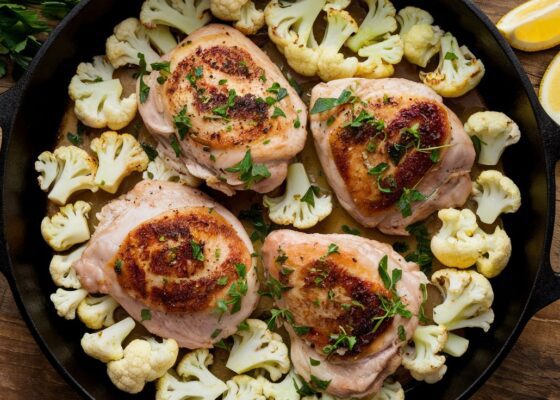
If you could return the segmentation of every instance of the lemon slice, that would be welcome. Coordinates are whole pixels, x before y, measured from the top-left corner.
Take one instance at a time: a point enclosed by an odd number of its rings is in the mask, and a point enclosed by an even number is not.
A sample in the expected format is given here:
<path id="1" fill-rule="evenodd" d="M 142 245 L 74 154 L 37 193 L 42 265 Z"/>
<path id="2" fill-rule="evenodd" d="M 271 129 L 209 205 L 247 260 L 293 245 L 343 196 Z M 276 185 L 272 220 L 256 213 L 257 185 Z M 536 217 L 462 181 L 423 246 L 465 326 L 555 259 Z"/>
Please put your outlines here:
<path id="1" fill-rule="evenodd" d="M 560 52 L 553 60 L 547 69 L 542 80 L 539 91 L 539 98 L 543 107 L 553 120 L 560 124 Z"/>
<path id="2" fill-rule="evenodd" d="M 548 49 L 560 44 L 560 0 L 532 0 L 513 9 L 498 22 L 497 26 L 500 31 L 512 46 L 517 49 L 530 52 Z"/>

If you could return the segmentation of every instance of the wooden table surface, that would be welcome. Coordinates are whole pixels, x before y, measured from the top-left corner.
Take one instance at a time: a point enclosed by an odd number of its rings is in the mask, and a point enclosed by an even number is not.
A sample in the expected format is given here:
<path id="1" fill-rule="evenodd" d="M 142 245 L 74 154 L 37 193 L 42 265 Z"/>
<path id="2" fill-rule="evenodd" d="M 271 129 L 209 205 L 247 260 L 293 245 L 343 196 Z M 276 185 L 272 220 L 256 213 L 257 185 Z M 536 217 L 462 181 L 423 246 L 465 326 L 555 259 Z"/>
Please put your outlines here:
<path id="1" fill-rule="evenodd" d="M 560 300 L 539 312 L 528 324 L 519 340 L 503 363 L 474 398 L 483 400 L 514 399 L 560 399 Z M 0 277 L 0 399 L 9 400 L 15 399 L 70 400 L 80 398 L 76 392 L 58 375 L 37 346 L 20 316 L 4 277 Z M 537 89 L 545 69 L 552 57 L 557 53 L 558 49 L 532 54 L 517 52 L 536 90 Z M 474 0 L 495 22 L 510 9 L 524 1 L 521 0 Z M 0 80 L 0 92 L 12 84 L 8 79 Z M 560 245 L 554 245 L 553 253 L 560 253 Z M 557 203 L 560 207 L 560 190 L 557 194 Z"/>

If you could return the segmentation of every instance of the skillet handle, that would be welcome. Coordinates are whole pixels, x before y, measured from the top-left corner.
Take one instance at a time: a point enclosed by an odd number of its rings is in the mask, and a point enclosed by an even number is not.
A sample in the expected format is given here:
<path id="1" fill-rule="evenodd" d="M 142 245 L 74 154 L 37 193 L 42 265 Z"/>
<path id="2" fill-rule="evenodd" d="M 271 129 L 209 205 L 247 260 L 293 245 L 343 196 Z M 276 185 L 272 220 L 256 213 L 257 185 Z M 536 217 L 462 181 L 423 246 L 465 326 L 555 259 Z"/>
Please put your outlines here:
<path id="1" fill-rule="evenodd" d="M 550 258 L 550 254 L 554 252 L 555 243 L 552 241 L 551 248 L 544 251 L 543 260 L 533 290 L 533 294 L 530 302 L 528 306 L 528 316 L 531 317 L 543 308 L 560 299 L 560 273 L 556 272 L 552 269 Z M 551 175 L 550 188 L 553 198 L 553 206 L 551 211 L 553 218 L 556 218 L 555 211 L 556 207 L 554 207 L 556 194 L 555 171 L 556 164 L 560 159 L 560 126 L 554 122 L 541 107 L 541 120 L 543 124 L 542 132 L 544 137 L 546 162 Z M 556 219 L 549 235 L 560 236 L 560 220 Z"/>

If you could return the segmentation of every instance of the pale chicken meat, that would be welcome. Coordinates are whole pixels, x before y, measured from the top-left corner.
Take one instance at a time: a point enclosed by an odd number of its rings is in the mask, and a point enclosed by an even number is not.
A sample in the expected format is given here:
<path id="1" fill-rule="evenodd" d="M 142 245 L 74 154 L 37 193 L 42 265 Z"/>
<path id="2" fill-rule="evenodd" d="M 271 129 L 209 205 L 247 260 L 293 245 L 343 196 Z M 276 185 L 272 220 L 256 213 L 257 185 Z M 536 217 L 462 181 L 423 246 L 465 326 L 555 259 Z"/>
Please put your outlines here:
<path id="1" fill-rule="evenodd" d="M 418 323 L 418 313 L 422 303 L 421 284 L 428 280 L 416 264 L 406 261 L 388 245 L 353 235 L 333 234 L 308 234 L 287 230 L 277 230 L 268 235 L 262 249 L 265 268 L 275 286 L 281 289 L 275 300 L 277 308 L 290 310 L 292 318 L 284 324 L 291 338 L 291 358 L 296 372 L 313 385 L 312 376 L 322 381 L 331 381 L 326 390 L 330 394 L 343 398 L 360 397 L 379 391 L 384 379 L 396 371 L 401 362 L 399 350 L 411 337 Z M 392 315 L 386 311 L 399 304 L 400 312 Z M 385 270 L 393 283 L 384 282 L 381 275 Z M 312 359 L 320 361 L 315 365 L 310 364 Z"/>
<path id="2" fill-rule="evenodd" d="M 443 104 L 441 97 L 425 85 L 402 79 L 393 78 L 376 80 L 360 79 L 345 79 L 319 84 L 313 88 L 311 99 L 311 128 L 319 157 L 328 180 L 342 206 L 361 224 L 368 227 L 376 227 L 386 234 L 406 235 L 408 225 L 426 218 L 435 211 L 444 208 L 460 207 L 465 203 L 471 191 L 470 171 L 475 159 L 474 147 L 457 116 Z"/>
<path id="3" fill-rule="evenodd" d="M 150 89 L 146 101 L 138 106 L 144 123 L 155 138 L 164 145 L 168 156 L 179 159 L 187 172 L 205 181 L 210 186 L 232 196 L 236 190 L 250 189 L 263 193 L 268 192 L 280 185 L 286 177 L 288 161 L 303 149 L 305 143 L 307 114 L 306 107 L 278 68 L 259 47 L 238 31 L 225 25 L 212 24 L 193 32 L 162 60 L 170 62 L 170 73 L 164 83 L 158 70 L 144 78 Z"/>
<path id="4" fill-rule="evenodd" d="M 141 181 L 132 191 L 104 206 L 98 216 L 99 224 L 81 258 L 73 264 L 85 289 L 92 293 L 110 294 L 131 316 L 143 324 L 150 332 L 165 338 L 174 338 L 182 348 L 209 348 L 214 343 L 234 333 L 238 325 L 250 315 L 258 301 L 258 285 L 255 267 L 252 259 L 253 247 L 241 223 L 227 210 L 199 191 L 176 183 L 156 181 Z"/>

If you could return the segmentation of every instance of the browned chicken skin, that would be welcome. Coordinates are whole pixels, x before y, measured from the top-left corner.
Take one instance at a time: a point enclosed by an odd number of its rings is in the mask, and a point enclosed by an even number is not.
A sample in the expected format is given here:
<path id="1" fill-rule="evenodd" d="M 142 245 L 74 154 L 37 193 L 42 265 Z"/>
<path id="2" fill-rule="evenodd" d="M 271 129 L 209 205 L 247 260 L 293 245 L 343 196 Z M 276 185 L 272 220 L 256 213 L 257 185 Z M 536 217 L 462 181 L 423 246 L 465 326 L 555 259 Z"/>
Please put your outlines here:
<path id="1" fill-rule="evenodd" d="M 399 348 L 407 342 L 398 338 L 401 325 L 407 339 L 411 337 L 418 322 L 417 315 L 422 300 L 420 284 L 428 281 L 416 264 L 407 262 L 388 245 L 352 235 L 337 235 L 308 234 L 285 230 L 271 232 L 266 239 L 262 250 L 265 267 L 271 278 L 277 280 L 282 288 L 282 296 L 276 296 L 276 304 L 279 308 L 289 310 L 293 319 L 285 325 L 291 337 L 291 358 L 297 373 L 308 381 L 312 375 L 322 380 L 329 381 L 328 393 L 342 397 L 363 396 L 378 391 L 384 379 L 395 371 L 400 364 Z M 395 300 L 394 295 L 384 284 L 379 273 L 379 266 L 386 256 L 388 276 L 399 268 L 403 275 L 394 288 L 396 294 L 410 315 L 406 317 L 399 314 L 385 318 L 386 310 L 381 301 L 389 299 Z M 350 336 L 352 341 L 335 342 L 341 335 Z M 310 365 L 310 358 L 321 361 L 319 365 Z"/>
<path id="2" fill-rule="evenodd" d="M 442 102 L 442 98 L 424 85 L 402 79 L 369 80 L 365 79 L 345 79 L 318 85 L 313 89 L 311 102 L 312 107 L 319 98 L 338 98 L 345 89 L 353 94 L 353 101 L 311 116 L 311 127 L 320 159 L 330 184 L 343 207 L 359 222 L 368 227 L 377 227 L 387 234 L 406 234 L 405 226 L 423 219 L 438 209 L 463 205 L 471 191 L 470 170 L 474 162 L 475 154 L 473 146 L 457 117 Z M 404 212 L 397 206 L 405 190 L 416 190 L 426 199 L 408 201 L 410 212 Z"/>
<path id="3" fill-rule="evenodd" d="M 234 194 L 236 190 L 250 189 L 265 194 L 280 185 L 286 177 L 288 161 L 303 149 L 306 138 L 307 108 L 278 68 L 259 47 L 238 31 L 226 25 L 210 24 L 192 33 L 164 58 L 170 65 L 170 74 L 162 85 L 158 82 L 159 72 L 155 71 L 145 79 L 150 91 L 146 102 L 139 105 L 139 111 L 147 128 L 158 141 L 165 156 L 179 160 L 183 171 L 206 181 L 208 185 L 229 195 Z M 254 165 L 259 165 L 260 171 L 252 181 L 248 179 L 255 171 L 245 171 L 235 170 L 235 165 L 245 158 L 249 150 Z M 268 174 L 263 172 L 261 166 L 266 167 Z"/>

